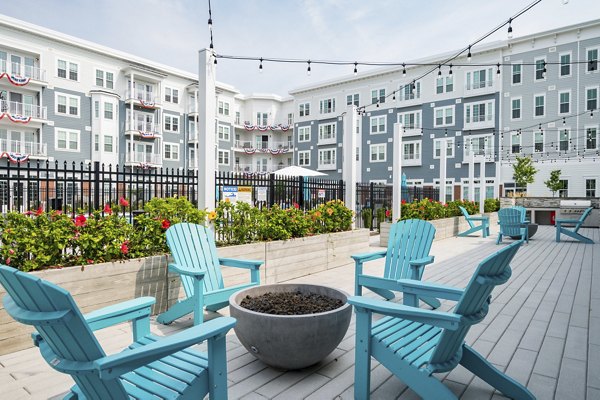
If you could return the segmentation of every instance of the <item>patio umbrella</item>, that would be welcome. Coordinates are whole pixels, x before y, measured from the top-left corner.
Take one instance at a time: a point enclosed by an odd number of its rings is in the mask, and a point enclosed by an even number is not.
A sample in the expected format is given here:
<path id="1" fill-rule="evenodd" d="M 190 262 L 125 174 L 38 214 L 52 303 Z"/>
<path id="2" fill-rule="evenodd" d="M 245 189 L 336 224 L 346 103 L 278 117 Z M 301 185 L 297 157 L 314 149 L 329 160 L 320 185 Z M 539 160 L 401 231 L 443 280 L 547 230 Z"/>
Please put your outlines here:
<path id="1" fill-rule="evenodd" d="M 325 176 L 326 174 L 320 172 L 297 166 L 289 166 L 278 170 L 274 172 L 274 175 L 279 176 L 292 176 L 296 177 L 300 176 L 307 177 L 321 176 Z"/>

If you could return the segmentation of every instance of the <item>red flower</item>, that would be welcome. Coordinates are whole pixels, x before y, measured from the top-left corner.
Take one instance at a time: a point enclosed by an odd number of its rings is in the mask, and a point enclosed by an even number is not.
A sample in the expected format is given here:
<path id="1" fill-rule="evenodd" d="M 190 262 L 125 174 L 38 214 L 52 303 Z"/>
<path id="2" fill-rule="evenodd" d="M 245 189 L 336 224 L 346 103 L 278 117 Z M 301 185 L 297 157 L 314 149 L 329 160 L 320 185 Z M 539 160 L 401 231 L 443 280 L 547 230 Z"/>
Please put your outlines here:
<path id="1" fill-rule="evenodd" d="M 388 217 L 390 217 L 391 213 L 391 212 L 390 210 L 386 210 L 385 212 L 385 216 Z"/>
<path id="2" fill-rule="evenodd" d="M 36 210 L 35 215 L 38 216 L 42 215 L 44 211 L 42 207 L 43 206 L 38 206 L 40 207 Z"/>
<path id="3" fill-rule="evenodd" d="M 402 200 L 401 203 L 401 204 L 405 204 L 408 202 L 406 200 Z"/>
<path id="4" fill-rule="evenodd" d="M 14 255 L 15 251 L 13 249 L 9 249 L 9 253 L 10 255 Z"/>
<path id="5" fill-rule="evenodd" d="M 89 264 L 93 264 L 94 262 L 95 261 L 91 259 L 87 259 L 87 263 Z"/>
<path id="6" fill-rule="evenodd" d="M 296 209 L 299 209 L 300 207 L 298 203 L 294 202 L 293 205 Z"/>
<path id="7" fill-rule="evenodd" d="M 128 254 L 129 249 L 128 248 L 128 241 L 124 241 L 120 247 L 121 252 L 124 254 Z"/>
<path id="8" fill-rule="evenodd" d="M 26 212 L 25 210 L 24 215 L 29 216 L 33 214 L 33 212 L 29 210 L 27 211 Z"/>
<path id="9" fill-rule="evenodd" d="M 103 211 L 106 214 L 110 214 L 108 215 L 112 214 L 112 210 L 109 204 L 107 204 L 109 203 L 105 204 Z"/>
<path id="10" fill-rule="evenodd" d="M 124 207 L 128 207 L 129 205 L 129 201 L 123 197 L 122 196 L 119 200 L 119 204 Z"/>
<path id="11" fill-rule="evenodd" d="M 170 221 L 165 219 L 163 220 L 162 221 L 162 228 L 164 229 L 168 229 L 170 226 Z"/>
<path id="12" fill-rule="evenodd" d="M 75 219 L 75 226 L 78 227 L 82 227 L 86 225 L 86 217 L 83 215 L 78 215 Z"/>
<path id="13" fill-rule="evenodd" d="M 10 257 L 6 259 L 5 263 L 6 265 L 10 265 L 11 261 L 11 258 Z"/>

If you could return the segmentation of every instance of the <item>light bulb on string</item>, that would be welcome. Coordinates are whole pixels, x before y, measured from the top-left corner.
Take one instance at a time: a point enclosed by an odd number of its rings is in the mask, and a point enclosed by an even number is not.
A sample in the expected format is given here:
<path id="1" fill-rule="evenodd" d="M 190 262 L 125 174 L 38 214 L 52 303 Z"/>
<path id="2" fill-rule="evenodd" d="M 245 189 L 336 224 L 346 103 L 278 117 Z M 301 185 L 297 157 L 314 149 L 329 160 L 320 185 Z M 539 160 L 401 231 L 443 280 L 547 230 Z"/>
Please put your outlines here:
<path id="1" fill-rule="evenodd" d="M 307 62 L 308 66 L 307 67 L 307 75 L 310 76 L 311 74 L 311 62 L 309 59 Z"/>
<path id="2" fill-rule="evenodd" d="M 215 66 L 217 63 L 217 59 L 215 55 L 214 62 Z"/>
<path id="3" fill-rule="evenodd" d="M 208 23 L 209 28 L 213 28 L 212 27 L 213 22 L 211 17 L 209 17 L 208 22 Z"/>
<path id="4" fill-rule="evenodd" d="M 379 108 L 380 104 L 379 105 L 379 100 L 376 104 L 376 107 Z"/>
<path id="5" fill-rule="evenodd" d="M 438 64 L 438 77 L 442 75 L 441 70 L 441 64 Z"/>
<path id="6" fill-rule="evenodd" d="M 353 72 L 355 76 L 357 75 L 358 71 L 357 72 L 357 67 L 358 63 L 356 61 L 354 64 L 354 70 Z"/>
<path id="7" fill-rule="evenodd" d="M 450 62 L 449 67 L 449 75 L 452 75 L 453 71 L 452 70 L 452 65 Z"/>
<path id="8" fill-rule="evenodd" d="M 500 63 L 497 63 L 497 70 L 496 72 L 498 76 L 501 72 L 500 69 Z"/>
<path id="9" fill-rule="evenodd" d="M 469 61 L 470 63 L 472 55 L 471 52 L 471 45 L 469 45 L 468 48 L 467 61 Z"/>
<path id="10" fill-rule="evenodd" d="M 544 59 L 542 62 L 543 67 L 542 74 L 545 79 L 545 75 L 547 71 L 546 66 L 546 62 Z"/>
<path id="11" fill-rule="evenodd" d="M 395 102 L 396 98 L 396 91 L 394 91 L 393 94 L 392 100 L 394 100 Z"/>
<path id="12" fill-rule="evenodd" d="M 563 126 L 566 125 L 566 119 L 567 118 L 563 117 L 563 121 L 561 122 L 563 122 Z"/>
<path id="13" fill-rule="evenodd" d="M 262 73 L 263 71 L 263 59 L 261 56 L 260 60 L 259 69 L 259 73 Z"/>
<path id="14" fill-rule="evenodd" d="M 508 30 L 508 39 L 512 39 L 513 37 L 513 29 L 511 24 L 512 22 L 512 18 L 509 18 L 508 25 L 509 23 Z"/>
<path id="15" fill-rule="evenodd" d="M 593 111 L 595 110 L 591 109 L 590 112 L 590 118 L 593 118 Z"/>
<path id="16" fill-rule="evenodd" d="M 402 65 L 403 69 L 402 73 L 403 77 L 406 77 L 406 73 L 405 64 L 403 63 Z"/>

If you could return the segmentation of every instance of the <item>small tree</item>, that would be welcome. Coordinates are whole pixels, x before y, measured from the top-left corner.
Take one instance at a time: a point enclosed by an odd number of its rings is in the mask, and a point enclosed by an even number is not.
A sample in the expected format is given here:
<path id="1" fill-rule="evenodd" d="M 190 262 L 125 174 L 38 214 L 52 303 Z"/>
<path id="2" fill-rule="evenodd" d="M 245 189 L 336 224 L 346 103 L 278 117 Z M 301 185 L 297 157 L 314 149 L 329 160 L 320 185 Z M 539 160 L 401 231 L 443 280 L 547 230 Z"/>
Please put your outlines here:
<path id="1" fill-rule="evenodd" d="M 554 198 L 556 192 L 562 189 L 563 189 L 563 182 L 560 180 L 561 170 L 554 170 L 550 172 L 550 177 L 548 180 L 544 182 L 545 184 L 549 189 L 552 193 Z"/>
<path id="2" fill-rule="evenodd" d="M 534 183 L 534 177 L 538 170 L 532 165 L 533 161 L 531 157 L 517 157 L 515 162 L 513 166 L 513 178 L 518 187 L 522 187 L 526 188 L 528 184 Z"/>

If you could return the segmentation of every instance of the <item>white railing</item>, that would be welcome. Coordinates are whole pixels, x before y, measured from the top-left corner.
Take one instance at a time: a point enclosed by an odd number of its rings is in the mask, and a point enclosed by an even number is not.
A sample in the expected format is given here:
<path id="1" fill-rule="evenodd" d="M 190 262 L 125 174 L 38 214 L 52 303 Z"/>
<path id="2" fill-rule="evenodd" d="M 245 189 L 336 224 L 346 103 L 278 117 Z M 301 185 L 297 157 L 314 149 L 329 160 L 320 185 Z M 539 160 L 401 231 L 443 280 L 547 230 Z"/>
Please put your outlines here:
<path id="1" fill-rule="evenodd" d="M 145 152 L 126 152 L 126 163 L 145 163 L 149 164 L 162 165 L 162 158 L 160 154 L 149 153 Z"/>
<path id="2" fill-rule="evenodd" d="M 268 166 L 265 168 L 252 164 L 236 164 L 233 168 L 234 173 L 235 172 L 252 173 L 260 172 L 264 173 L 265 172 L 273 172 L 281 168 L 282 167 L 272 166 Z"/>
<path id="3" fill-rule="evenodd" d="M 268 147 L 276 149 L 286 148 L 291 149 L 293 146 L 293 142 L 289 141 L 284 141 L 282 142 L 272 142 L 270 146 Z"/>
<path id="4" fill-rule="evenodd" d="M 23 141 L 16 140 L 0 139 L 0 152 L 12 152 L 16 153 L 27 154 L 31 156 L 47 156 L 46 148 L 47 150 L 47 143 L 42 143 Z"/>
<path id="5" fill-rule="evenodd" d="M 126 99 L 136 99 L 142 101 L 146 103 L 152 103 L 156 104 L 160 103 L 160 96 L 156 93 L 152 91 L 134 89 L 132 93 L 132 91 L 128 89 L 126 92 Z"/>
<path id="6" fill-rule="evenodd" d="M 465 119 L 465 127 L 470 128 L 484 128 L 493 127 L 495 123 L 494 118 L 494 114 L 488 114 L 484 115 L 476 114 L 472 115 Z"/>
<path id="7" fill-rule="evenodd" d="M 130 131 L 147 132 L 152 133 L 155 135 L 160 135 L 160 125 L 155 123 L 150 123 L 139 121 L 135 121 L 132 126 L 130 120 L 126 120 L 126 131 Z"/>
<path id="8" fill-rule="evenodd" d="M 254 148 L 253 142 L 251 141 L 247 141 L 235 140 L 234 143 L 234 147 L 237 148 L 242 149 L 247 148 L 249 149 Z"/>
<path id="9" fill-rule="evenodd" d="M 33 66 L 29 66 L 19 63 L 10 63 L 10 70 L 8 67 L 8 62 L 5 60 L 0 60 L 0 73 L 6 73 L 17 76 L 30 78 L 31 79 L 46 82 L 46 74 L 45 70 L 38 67 Z"/>
<path id="10" fill-rule="evenodd" d="M 471 90 L 480 89 L 488 87 L 493 87 L 494 80 L 489 80 L 487 81 L 473 81 L 475 82 L 468 81 L 466 85 L 466 90 Z"/>
<path id="11" fill-rule="evenodd" d="M 284 141 L 280 142 L 270 141 L 255 142 L 251 141 L 235 140 L 233 147 L 239 149 L 281 149 L 285 148 L 292 149 L 293 147 L 293 141 Z"/>
<path id="12" fill-rule="evenodd" d="M 3 100 L 0 100 L 0 113 L 8 113 L 12 115 L 16 115 L 38 119 L 47 119 L 47 108 L 35 105 L 16 102 Z"/>

